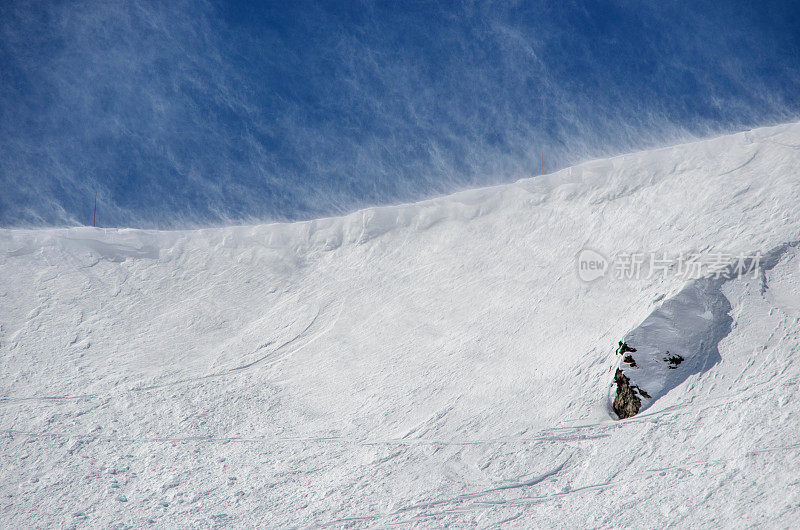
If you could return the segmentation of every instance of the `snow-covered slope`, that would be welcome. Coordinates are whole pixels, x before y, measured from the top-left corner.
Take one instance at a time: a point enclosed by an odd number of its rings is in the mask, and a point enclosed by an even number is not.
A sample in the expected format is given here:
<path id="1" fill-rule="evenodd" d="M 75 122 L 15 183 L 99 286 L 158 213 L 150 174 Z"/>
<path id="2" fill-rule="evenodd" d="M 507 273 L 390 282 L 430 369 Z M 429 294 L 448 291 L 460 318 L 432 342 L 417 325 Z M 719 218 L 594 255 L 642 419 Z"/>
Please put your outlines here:
<path id="1" fill-rule="evenodd" d="M 0 506 L 4 526 L 137 525 L 202 526 L 384 526 L 388 525 L 535 526 L 710 524 L 791 526 L 800 523 L 800 293 L 800 257 L 794 243 L 800 238 L 800 124 L 789 124 L 696 143 L 587 163 L 551 175 L 409 205 L 368 209 L 345 217 L 300 223 L 174 232 L 80 228 L 0 231 Z M 668 272 L 617 280 L 612 273 L 586 284 L 576 272 L 576 255 L 586 247 L 611 260 L 621 253 L 752 255 L 782 249 L 764 274 L 711 283 L 701 297 L 686 294 L 699 285 Z M 622 338 L 655 355 L 673 339 L 696 360 L 671 373 L 640 363 L 640 381 L 660 381 L 638 415 L 619 422 L 608 405 Z"/>

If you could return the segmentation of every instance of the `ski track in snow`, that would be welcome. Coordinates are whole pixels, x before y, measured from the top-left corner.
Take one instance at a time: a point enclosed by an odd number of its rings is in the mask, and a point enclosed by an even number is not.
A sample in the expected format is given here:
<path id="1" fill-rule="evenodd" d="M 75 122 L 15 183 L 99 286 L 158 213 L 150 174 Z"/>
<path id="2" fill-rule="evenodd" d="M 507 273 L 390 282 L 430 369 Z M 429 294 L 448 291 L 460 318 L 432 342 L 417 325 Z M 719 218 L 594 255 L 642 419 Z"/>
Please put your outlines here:
<path id="1" fill-rule="evenodd" d="M 591 162 L 550 175 L 408 205 L 373 208 L 342 217 L 300 223 L 169 232 L 100 229 L 0 230 L 0 511 L 7 526 L 430 527 L 735 526 L 796 526 L 800 518 L 800 417 L 800 258 L 797 249 L 800 226 L 800 124 L 789 124 L 700 142 Z M 763 253 L 760 278 L 706 278 L 687 284 L 673 276 L 580 283 L 573 258 L 584 245 L 610 255 L 623 251 Z M 611 417 L 606 396 L 616 364 L 615 345 L 623 337 L 638 349 L 641 372 L 625 371 L 652 396 L 637 416 L 618 422 Z M 658 355 L 683 348 L 685 362 L 668 371 Z"/>

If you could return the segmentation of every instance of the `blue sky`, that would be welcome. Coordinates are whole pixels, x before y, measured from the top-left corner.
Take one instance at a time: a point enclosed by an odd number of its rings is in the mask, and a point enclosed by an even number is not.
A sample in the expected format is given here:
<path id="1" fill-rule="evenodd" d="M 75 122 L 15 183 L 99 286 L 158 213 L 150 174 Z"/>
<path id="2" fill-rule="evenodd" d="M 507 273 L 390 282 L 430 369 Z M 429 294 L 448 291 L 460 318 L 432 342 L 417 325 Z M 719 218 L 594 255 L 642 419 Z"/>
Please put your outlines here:
<path id="1" fill-rule="evenodd" d="M 410 201 L 476 186 L 499 183 L 539 174 L 542 150 L 546 172 L 587 159 L 800 118 L 800 7 L 794 2 L 329 2 L 135 2 L 113 0 L 72 2 L 2 2 L 0 15 L 0 227 L 91 224 L 92 199 L 97 191 L 99 225 L 167 228 L 302 219 L 344 213 L 364 206 Z"/>

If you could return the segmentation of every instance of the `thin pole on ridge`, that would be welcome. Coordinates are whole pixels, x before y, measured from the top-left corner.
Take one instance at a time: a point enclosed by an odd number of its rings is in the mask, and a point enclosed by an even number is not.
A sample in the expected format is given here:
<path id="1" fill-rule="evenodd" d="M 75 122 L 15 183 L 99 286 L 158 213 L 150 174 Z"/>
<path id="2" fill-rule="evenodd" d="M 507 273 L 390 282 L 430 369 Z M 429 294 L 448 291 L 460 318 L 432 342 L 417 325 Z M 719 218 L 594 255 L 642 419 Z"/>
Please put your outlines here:
<path id="1" fill-rule="evenodd" d="M 93 227 L 97 226 L 96 225 L 96 220 L 97 200 L 97 193 L 96 191 L 94 202 L 93 224 Z"/>

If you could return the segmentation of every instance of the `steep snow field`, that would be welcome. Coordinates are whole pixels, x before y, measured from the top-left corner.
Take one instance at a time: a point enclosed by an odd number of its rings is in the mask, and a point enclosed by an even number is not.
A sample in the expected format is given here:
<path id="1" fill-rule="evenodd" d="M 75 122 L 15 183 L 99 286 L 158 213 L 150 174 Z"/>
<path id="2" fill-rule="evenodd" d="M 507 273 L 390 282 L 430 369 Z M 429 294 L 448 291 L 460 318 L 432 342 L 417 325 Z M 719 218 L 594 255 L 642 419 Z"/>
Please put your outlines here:
<path id="1" fill-rule="evenodd" d="M 0 526 L 335 526 L 653 526 L 690 524 L 796 526 L 800 518 L 800 250 L 800 124 L 790 124 L 674 147 L 591 162 L 550 175 L 408 205 L 368 209 L 343 217 L 299 223 L 168 232 L 103 229 L 0 230 Z M 772 259 L 760 276 L 693 284 L 673 273 L 618 280 L 611 274 L 587 284 L 577 277 L 576 255 L 586 246 L 609 258 L 623 252 L 764 254 Z M 660 373 L 643 360 L 636 380 L 658 385 L 640 414 L 620 422 L 609 406 L 618 340 L 656 352 L 673 345 L 691 357 L 680 370 Z"/>

